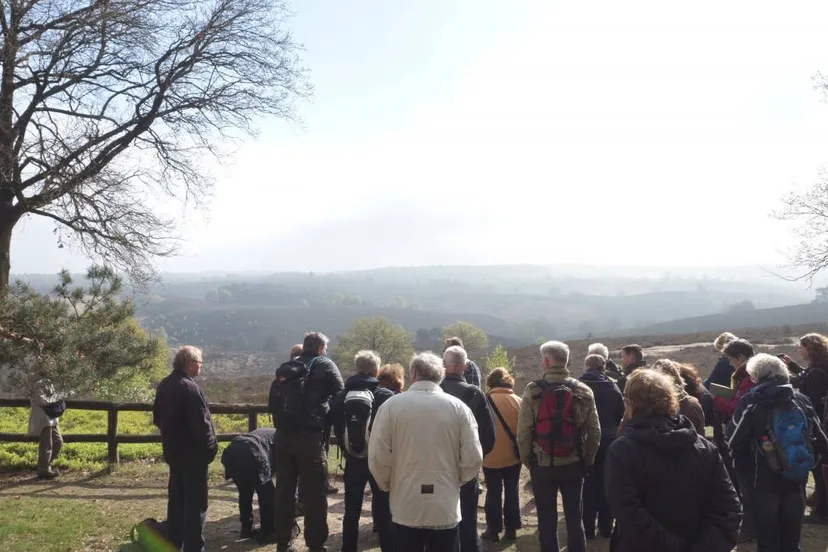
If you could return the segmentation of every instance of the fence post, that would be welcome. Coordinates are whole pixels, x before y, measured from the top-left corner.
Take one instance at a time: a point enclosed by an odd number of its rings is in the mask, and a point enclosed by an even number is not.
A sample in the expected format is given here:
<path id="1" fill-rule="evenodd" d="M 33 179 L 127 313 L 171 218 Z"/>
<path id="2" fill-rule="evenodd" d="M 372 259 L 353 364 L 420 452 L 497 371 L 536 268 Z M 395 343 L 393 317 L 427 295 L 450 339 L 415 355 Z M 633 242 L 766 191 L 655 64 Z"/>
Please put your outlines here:
<path id="1" fill-rule="evenodd" d="M 107 442 L 108 448 L 108 462 L 110 467 L 119 465 L 118 444 L 117 440 L 118 426 L 118 412 L 117 408 L 113 406 L 108 412 Z"/>
<path id="2" fill-rule="evenodd" d="M 257 422 L 258 414 L 254 411 L 249 411 L 248 414 L 248 431 L 251 432 L 257 429 Z"/>

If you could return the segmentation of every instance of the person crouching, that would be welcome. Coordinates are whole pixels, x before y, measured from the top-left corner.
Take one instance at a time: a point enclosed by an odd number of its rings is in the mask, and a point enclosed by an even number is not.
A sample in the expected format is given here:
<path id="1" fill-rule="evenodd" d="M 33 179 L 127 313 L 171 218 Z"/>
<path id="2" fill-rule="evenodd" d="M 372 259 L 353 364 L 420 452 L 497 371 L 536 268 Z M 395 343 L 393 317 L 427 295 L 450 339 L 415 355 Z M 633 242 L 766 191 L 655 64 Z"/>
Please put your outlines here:
<path id="1" fill-rule="evenodd" d="M 239 508 L 241 528 L 240 535 L 243 539 L 255 537 L 264 542 L 270 542 L 274 535 L 274 505 L 275 489 L 272 479 L 272 471 L 276 430 L 272 428 L 262 428 L 234 438 L 222 454 L 221 461 L 225 469 L 225 480 L 232 479 L 238 489 L 239 497 Z M 252 503 L 254 490 L 259 500 L 261 529 L 254 531 L 254 520 Z"/>

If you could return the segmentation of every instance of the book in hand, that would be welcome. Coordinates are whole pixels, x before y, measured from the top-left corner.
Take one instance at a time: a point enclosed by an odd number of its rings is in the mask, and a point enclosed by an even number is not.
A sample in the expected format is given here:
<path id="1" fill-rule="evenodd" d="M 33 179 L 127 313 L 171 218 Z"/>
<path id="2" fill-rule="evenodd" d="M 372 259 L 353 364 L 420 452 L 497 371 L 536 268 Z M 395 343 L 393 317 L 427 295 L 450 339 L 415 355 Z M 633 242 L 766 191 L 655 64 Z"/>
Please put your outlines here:
<path id="1" fill-rule="evenodd" d="M 735 391 L 731 387 L 727 386 L 720 385 L 715 383 L 711 383 L 709 390 L 712 395 L 723 398 L 729 400 L 733 398 Z"/>

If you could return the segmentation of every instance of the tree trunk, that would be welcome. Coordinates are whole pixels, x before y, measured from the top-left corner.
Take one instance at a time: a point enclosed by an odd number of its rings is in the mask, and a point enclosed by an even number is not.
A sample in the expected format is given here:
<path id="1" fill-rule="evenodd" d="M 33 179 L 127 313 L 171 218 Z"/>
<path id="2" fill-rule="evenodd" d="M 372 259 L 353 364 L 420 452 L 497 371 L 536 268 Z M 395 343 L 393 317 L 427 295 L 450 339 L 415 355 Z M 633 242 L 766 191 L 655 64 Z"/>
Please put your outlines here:
<path id="1" fill-rule="evenodd" d="M 0 208 L 0 299 L 6 296 L 9 286 L 10 269 L 11 265 L 10 259 L 11 241 L 13 229 L 17 221 L 16 217 L 6 209 Z"/>

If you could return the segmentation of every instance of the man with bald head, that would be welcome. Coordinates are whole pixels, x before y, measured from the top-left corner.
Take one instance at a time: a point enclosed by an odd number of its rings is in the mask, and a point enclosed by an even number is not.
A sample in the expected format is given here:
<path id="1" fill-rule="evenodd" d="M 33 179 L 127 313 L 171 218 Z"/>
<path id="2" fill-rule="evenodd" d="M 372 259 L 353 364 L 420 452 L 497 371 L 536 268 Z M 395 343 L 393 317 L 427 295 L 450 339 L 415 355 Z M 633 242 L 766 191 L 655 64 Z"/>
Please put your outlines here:
<path id="1" fill-rule="evenodd" d="M 291 360 L 299 356 L 303 353 L 303 345 L 304 344 L 300 343 L 295 345 L 291 348 L 289 356 Z"/>
<path id="2" fill-rule="evenodd" d="M 205 523 L 208 497 L 207 490 L 208 467 L 217 454 L 217 443 L 215 431 L 205 397 L 193 378 L 200 375 L 203 365 L 202 351 L 192 346 L 184 346 L 174 356 L 172 373 L 162 380 L 157 389 L 153 410 L 153 422 L 160 430 L 162 441 L 163 456 L 170 469 L 167 512 L 168 536 L 173 545 L 185 552 L 204 552 L 203 528 Z"/>

